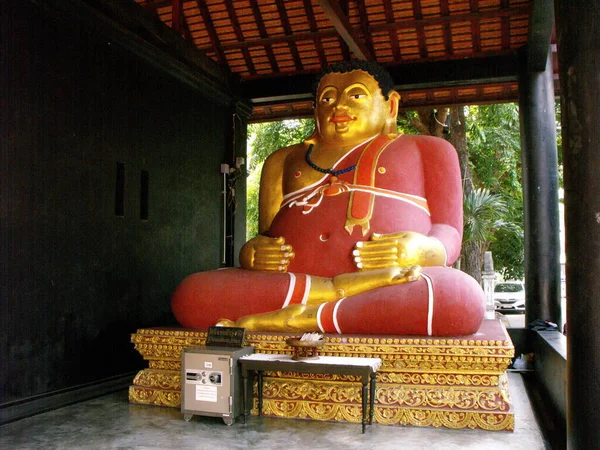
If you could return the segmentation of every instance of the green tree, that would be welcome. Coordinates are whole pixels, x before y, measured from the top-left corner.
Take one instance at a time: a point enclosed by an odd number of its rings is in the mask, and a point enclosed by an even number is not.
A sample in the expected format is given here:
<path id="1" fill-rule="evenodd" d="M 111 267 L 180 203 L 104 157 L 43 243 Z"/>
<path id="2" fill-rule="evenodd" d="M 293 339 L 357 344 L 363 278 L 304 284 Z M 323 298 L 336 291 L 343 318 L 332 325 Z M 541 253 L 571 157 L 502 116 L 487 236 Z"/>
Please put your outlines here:
<path id="1" fill-rule="evenodd" d="M 314 132 L 314 119 L 300 119 L 261 123 L 249 125 L 248 134 L 249 138 L 248 161 L 247 198 L 247 240 L 258 234 L 258 198 L 260 182 L 260 176 L 263 164 L 267 157 L 277 149 L 301 142 Z"/>
<path id="2" fill-rule="evenodd" d="M 494 227 L 486 246 L 493 254 L 495 269 L 507 279 L 521 279 L 524 275 L 524 251 L 522 173 L 518 106 L 513 103 L 491 105 L 473 106 L 468 109 L 467 132 L 470 164 L 473 175 L 473 182 L 476 187 L 487 189 L 491 195 L 499 195 L 506 206 L 503 210 L 502 222 L 504 226 Z"/>
<path id="3" fill-rule="evenodd" d="M 508 204 L 500 194 L 492 194 L 488 189 L 478 188 L 465 196 L 463 213 L 464 217 L 463 248 L 463 263 L 462 270 L 472 275 L 477 281 L 481 283 L 481 267 L 484 253 L 489 249 L 491 244 L 497 241 L 499 233 L 503 232 L 503 236 L 520 235 L 520 226 L 504 219 L 509 216 Z"/>

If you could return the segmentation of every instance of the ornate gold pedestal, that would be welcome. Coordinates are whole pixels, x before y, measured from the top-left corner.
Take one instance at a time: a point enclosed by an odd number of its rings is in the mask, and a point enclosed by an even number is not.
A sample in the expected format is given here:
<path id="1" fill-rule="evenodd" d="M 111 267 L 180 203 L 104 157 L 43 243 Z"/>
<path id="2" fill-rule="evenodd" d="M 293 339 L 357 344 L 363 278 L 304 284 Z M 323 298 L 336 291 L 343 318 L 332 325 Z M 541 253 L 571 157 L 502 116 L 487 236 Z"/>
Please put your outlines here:
<path id="1" fill-rule="evenodd" d="M 509 400 L 506 371 L 514 355 L 514 348 L 506 330 L 499 320 L 486 320 L 477 334 L 454 338 L 440 338 L 416 336 L 352 335 L 324 335 L 325 343 L 319 353 L 326 356 L 380 357 L 384 363 L 378 372 L 374 422 L 383 424 L 444 427 L 451 428 L 478 428 L 488 430 L 514 430 L 514 417 Z M 263 414 L 284 417 L 361 422 L 361 391 L 356 383 L 348 383 L 350 377 L 275 372 L 267 372 L 264 377 Z M 183 347 L 202 345 L 206 338 L 206 331 L 176 328 L 139 329 L 132 337 L 135 347 L 149 363 L 149 368 L 139 372 L 129 390 L 129 402 L 176 407 L 180 406 L 180 358 Z M 246 345 L 253 345 L 257 353 L 280 353 L 293 354 L 293 349 L 284 342 L 292 335 L 280 333 L 263 333 L 247 332 Z"/>

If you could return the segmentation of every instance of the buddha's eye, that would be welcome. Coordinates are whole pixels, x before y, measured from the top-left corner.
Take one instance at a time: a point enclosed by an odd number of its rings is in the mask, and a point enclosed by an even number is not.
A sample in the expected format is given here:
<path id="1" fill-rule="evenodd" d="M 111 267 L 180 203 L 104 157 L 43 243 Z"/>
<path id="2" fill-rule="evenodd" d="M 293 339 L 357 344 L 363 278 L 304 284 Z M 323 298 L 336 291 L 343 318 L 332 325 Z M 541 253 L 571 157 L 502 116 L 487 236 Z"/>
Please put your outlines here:
<path id="1" fill-rule="evenodd" d="M 350 95 L 350 98 L 352 99 L 356 99 L 356 100 L 366 97 L 366 94 L 354 94 Z"/>
<path id="2" fill-rule="evenodd" d="M 334 100 L 334 98 L 332 97 L 323 97 L 321 100 L 321 102 L 328 104 L 333 102 Z"/>

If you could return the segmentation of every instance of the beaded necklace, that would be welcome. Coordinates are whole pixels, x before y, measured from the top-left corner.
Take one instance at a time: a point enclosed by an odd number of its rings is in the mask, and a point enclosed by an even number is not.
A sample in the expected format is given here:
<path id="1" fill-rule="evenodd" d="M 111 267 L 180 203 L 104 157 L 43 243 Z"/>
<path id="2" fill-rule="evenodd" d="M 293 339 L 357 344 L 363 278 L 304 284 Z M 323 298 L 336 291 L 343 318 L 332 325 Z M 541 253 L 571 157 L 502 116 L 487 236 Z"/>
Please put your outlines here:
<path id="1" fill-rule="evenodd" d="M 330 174 L 336 177 L 340 175 L 351 171 L 355 169 L 356 165 L 350 166 L 344 169 L 337 170 L 333 170 L 330 168 L 323 168 L 317 165 L 313 162 L 311 158 L 311 154 L 313 149 L 313 144 L 310 144 L 308 149 L 305 155 L 305 159 L 308 165 L 315 170 L 323 173 Z"/>

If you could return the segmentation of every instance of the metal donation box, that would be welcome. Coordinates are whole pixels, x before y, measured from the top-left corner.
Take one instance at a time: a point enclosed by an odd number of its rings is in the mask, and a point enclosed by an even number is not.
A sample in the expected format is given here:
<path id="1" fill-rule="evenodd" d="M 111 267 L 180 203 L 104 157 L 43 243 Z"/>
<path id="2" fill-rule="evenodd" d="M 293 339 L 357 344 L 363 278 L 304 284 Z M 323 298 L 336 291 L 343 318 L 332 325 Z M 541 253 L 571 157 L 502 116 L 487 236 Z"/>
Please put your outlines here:
<path id="1" fill-rule="evenodd" d="M 222 417 L 226 425 L 231 425 L 236 417 L 243 413 L 243 388 L 238 361 L 240 357 L 254 352 L 254 347 L 241 347 L 245 330 L 237 328 L 210 327 L 206 345 L 186 348 L 182 351 L 181 398 L 181 411 L 184 415 L 184 419 L 188 421 L 195 415 Z M 240 342 L 237 347 L 231 346 L 236 342 Z"/>

